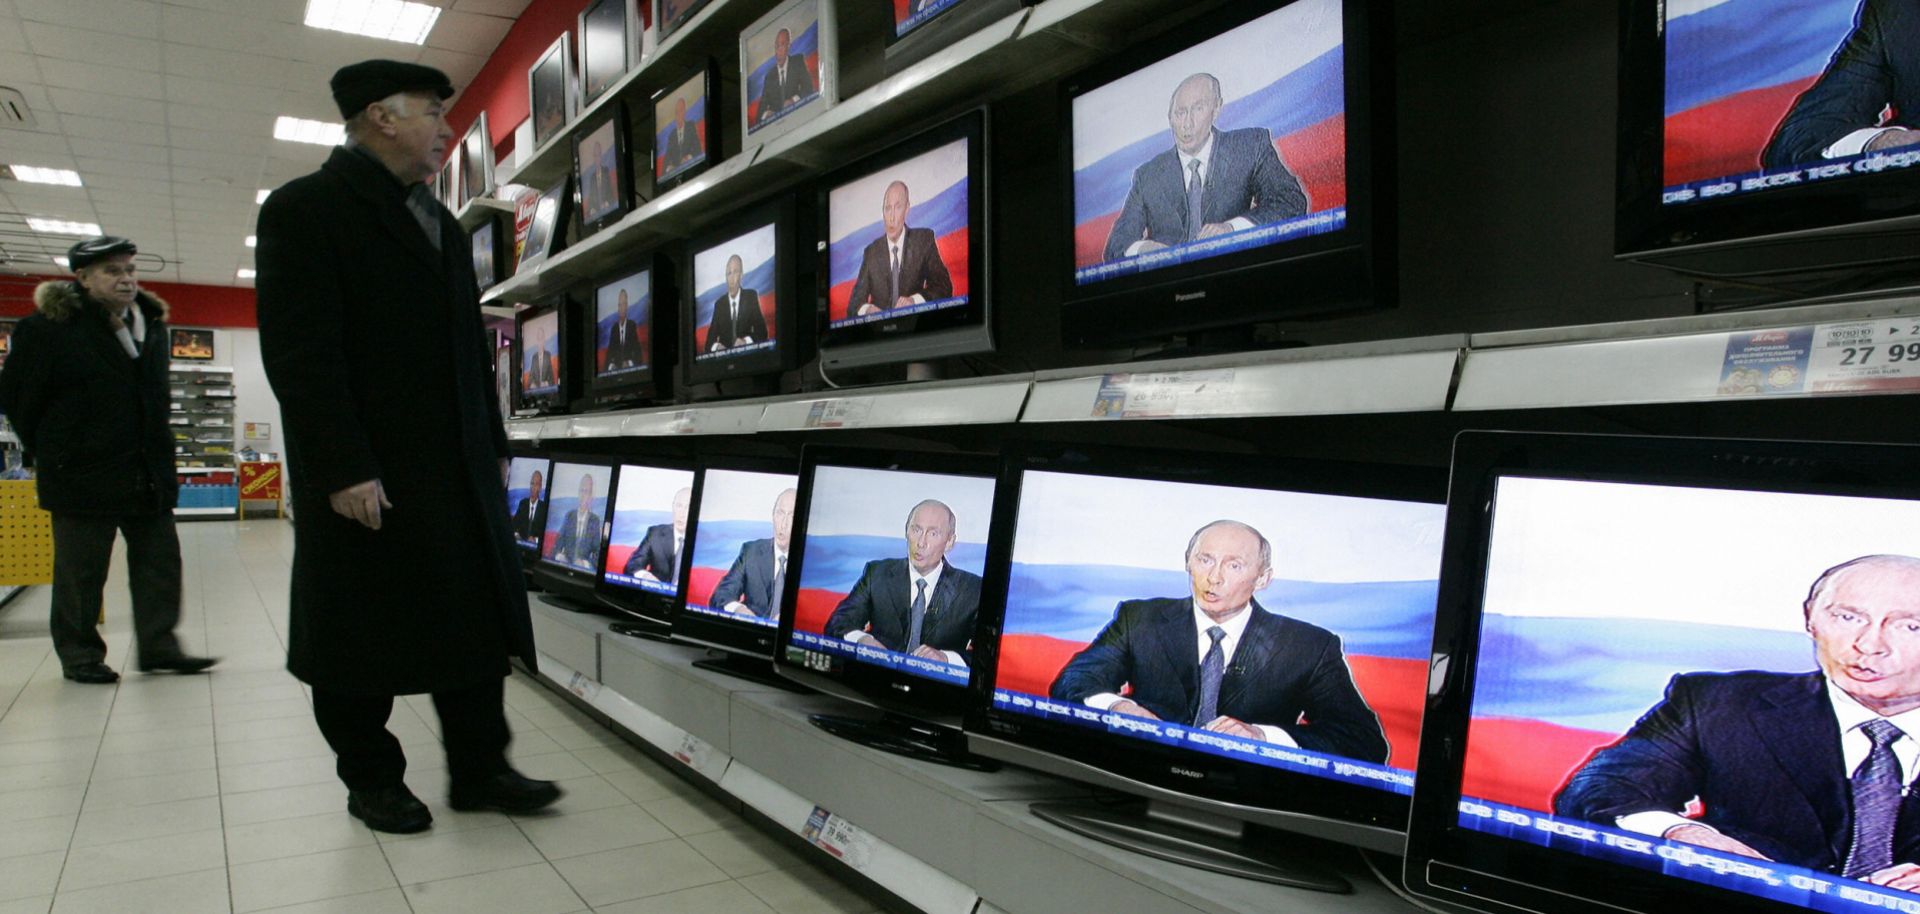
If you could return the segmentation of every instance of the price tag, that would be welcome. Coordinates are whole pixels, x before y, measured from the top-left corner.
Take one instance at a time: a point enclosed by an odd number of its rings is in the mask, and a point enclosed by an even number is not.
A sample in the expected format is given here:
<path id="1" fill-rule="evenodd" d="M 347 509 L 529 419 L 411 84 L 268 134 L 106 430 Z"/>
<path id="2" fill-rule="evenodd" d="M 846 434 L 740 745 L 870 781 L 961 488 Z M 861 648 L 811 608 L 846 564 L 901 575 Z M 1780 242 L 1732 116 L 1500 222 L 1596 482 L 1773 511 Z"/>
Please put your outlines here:
<path id="1" fill-rule="evenodd" d="M 857 397 L 831 400 L 816 401 L 811 404 L 804 428 L 852 428 L 862 426 L 871 414 L 873 407 L 873 397 Z"/>
<path id="2" fill-rule="evenodd" d="M 1813 328 L 1813 348 L 1808 368 L 1808 391 L 1816 394 L 1920 391 L 1920 319 L 1896 319 L 1852 321 L 1818 325 Z"/>
<path id="3" fill-rule="evenodd" d="M 596 697 L 601 687 L 600 683 L 588 677 L 584 673 L 574 672 L 567 685 L 567 690 L 578 697 L 590 701 Z"/>
<path id="4" fill-rule="evenodd" d="M 864 868 L 871 858 L 874 841 L 871 835 L 846 820 L 816 805 L 801 833 L 803 838 L 857 869 Z"/>
<path id="5" fill-rule="evenodd" d="M 677 411 L 669 422 L 669 433 L 683 435 L 698 433 L 698 424 L 699 410 L 690 410 Z"/>
<path id="6" fill-rule="evenodd" d="M 698 767 L 696 760 L 702 757 L 709 746 L 690 733 L 684 733 L 678 745 L 671 753 L 675 759 L 691 767 Z"/>
<path id="7" fill-rule="evenodd" d="M 1182 372 L 1116 373 L 1104 375 L 1092 406 L 1091 417 L 1099 419 L 1137 419 L 1203 415 L 1226 411 L 1235 397 L 1233 368 Z"/>

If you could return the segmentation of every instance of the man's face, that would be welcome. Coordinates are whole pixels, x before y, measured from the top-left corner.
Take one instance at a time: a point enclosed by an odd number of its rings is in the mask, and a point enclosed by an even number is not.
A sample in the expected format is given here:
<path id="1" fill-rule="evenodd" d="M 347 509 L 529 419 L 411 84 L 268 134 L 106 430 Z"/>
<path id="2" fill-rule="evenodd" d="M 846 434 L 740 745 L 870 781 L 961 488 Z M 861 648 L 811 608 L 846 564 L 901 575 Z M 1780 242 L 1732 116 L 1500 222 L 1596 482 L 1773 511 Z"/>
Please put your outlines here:
<path id="1" fill-rule="evenodd" d="M 1169 120 L 1178 148 L 1189 155 L 1196 154 L 1202 149 L 1210 136 L 1220 105 L 1211 81 L 1200 77 L 1191 77 L 1180 85 L 1173 97 L 1169 112 Z"/>
<path id="2" fill-rule="evenodd" d="M 618 315 L 621 322 L 627 321 L 628 317 L 629 300 L 627 292 L 623 290 L 618 293 Z"/>
<path id="3" fill-rule="evenodd" d="M 1826 677 L 1863 705 L 1884 715 L 1920 707 L 1920 570 L 1899 565 L 1868 565 L 1857 566 L 1839 573 L 1809 612 L 1807 627 L 1815 642 L 1817 659 Z"/>
<path id="4" fill-rule="evenodd" d="M 582 477 L 579 488 L 579 508 L 587 509 L 593 497 L 594 489 L 594 480 L 590 475 Z"/>
<path id="5" fill-rule="evenodd" d="M 443 102 L 431 93 L 408 93 L 406 117 L 392 116 L 389 128 L 394 143 L 406 162 L 414 168 L 417 179 L 435 174 L 453 138 L 452 130 L 445 120 Z"/>
<path id="6" fill-rule="evenodd" d="M 743 261 L 737 255 L 728 259 L 726 267 L 726 283 L 729 296 L 737 295 L 740 291 L 743 275 Z"/>
<path id="7" fill-rule="evenodd" d="M 1247 605 L 1255 592 L 1268 584 L 1272 573 L 1260 567 L 1258 539 L 1253 533 L 1237 526 L 1223 525 L 1207 530 L 1196 542 L 1186 563 L 1195 605 L 1212 617 L 1223 618 Z"/>
<path id="8" fill-rule="evenodd" d="M 677 492 L 674 498 L 672 507 L 673 513 L 673 525 L 676 535 L 684 535 L 690 509 L 691 493 L 690 489 L 683 488 Z"/>
<path id="9" fill-rule="evenodd" d="M 938 567 L 955 542 L 955 531 L 948 514 L 940 505 L 921 505 L 910 517 L 906 532 L 910 563 L 922 575 L 928 574 Z"/>
<path id="10" fill-rule="evenodd" d="M 890 241 L 899 238 L 905 227 L 910 204 L 906 187 L 900 184 L 894 184 L 889 187 L 883 196 L 883 206 L 882 210 L 884 231 Z"/>
<path id="11" fill-rule="evenodd" d="M 782 492 L 776 499 L 772 515 L 775 547 L 781 551 L 788 551 L 791 537 L 796 493 L 791 488 Z"/>
<path id="12" fill-rule="evenodd" d="M 788 30 L 782 29 L 776 34 L 775 45 L 775 57 L 776 65 L 784 65 L 789 54 L 790 44 L 790 34 Z"/>
<path id="13" fill-rule="evenodd" d="M 543 478 L 540 473 L 536 471 L 531 477 L 529 483 L 529 496 L 531 500 L 538 501 L 542 491 L 543 485 Z"/>
<path id="14" fill-rule="evenodd" d="M 677 130 L 683 127 L 685 122 L 687 109 L 687 104 L 684 98 L 676 99 L 674 124 Z"/>
<path id="15" fill-rule="evenodd" d="M 122 308 L 133 304 L 138 293 L 137 270 L 133 254 L 118 254 L 84 267 L 76 274 L 76 278 L 90 297 L 102 303 Z"/>

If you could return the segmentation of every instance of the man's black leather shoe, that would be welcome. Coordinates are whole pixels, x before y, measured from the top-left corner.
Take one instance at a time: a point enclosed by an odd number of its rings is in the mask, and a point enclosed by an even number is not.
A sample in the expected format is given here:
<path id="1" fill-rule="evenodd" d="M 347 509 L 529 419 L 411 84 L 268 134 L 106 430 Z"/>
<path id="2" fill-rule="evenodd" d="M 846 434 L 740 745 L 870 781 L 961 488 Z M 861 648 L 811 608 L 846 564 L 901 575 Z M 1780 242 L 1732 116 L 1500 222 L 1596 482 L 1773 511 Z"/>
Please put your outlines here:
<path id="1" fill-rule="evenodd" d="M 95 684 L 104 684 L 117 682 L 120 678 L 118 673 L 102 662 L 93 662 L 64 669 L 63 674 L 66 679 L 82 683 Z"/>
<path id="2" fill-rule="evenodd" d="M 142 659 L 139 668 L 141 672 L 169 672 L 181 674 L 197 673 L 209 668 L 218 662 L 218 658 L 198 657 L 183 654 L 178 656 L 149 662 Z"/>
<path id="3" fill-rule="evenodd" d="M 403 785 L 363 791 L 350 791 L 347 809 L 351 815 L 361 820 L 376 831 L 403 834 L 419 832 L 431 827 L 432 817 L 428 808 Z"/>
<path id="4" fill-rule="evenodd" d="M 456 811 L 472 811 L 491 810 L 517 814 L 534 812 L 556 802 L 564 792 L 551 781 L 530 779 L 510 770 L 469 786 L 457 786 L 450 792 L 449 806 Z"/>

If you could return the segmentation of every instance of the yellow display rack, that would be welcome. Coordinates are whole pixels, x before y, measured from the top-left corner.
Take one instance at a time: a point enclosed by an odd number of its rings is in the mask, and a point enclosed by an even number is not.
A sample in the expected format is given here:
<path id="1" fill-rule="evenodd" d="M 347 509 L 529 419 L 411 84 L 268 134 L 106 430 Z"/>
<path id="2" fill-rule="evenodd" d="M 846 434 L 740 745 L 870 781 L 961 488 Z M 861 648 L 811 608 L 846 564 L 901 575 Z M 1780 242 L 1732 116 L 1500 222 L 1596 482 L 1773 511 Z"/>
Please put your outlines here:
<path id="1" fill-rule="evenodd" d="M 0 480 L 0 586 L 42 584 L 51 583 L 53 566 L 53 541 L 51 533 L 51 515 L 39 507 L 35 482 L 31 480 Z"/>

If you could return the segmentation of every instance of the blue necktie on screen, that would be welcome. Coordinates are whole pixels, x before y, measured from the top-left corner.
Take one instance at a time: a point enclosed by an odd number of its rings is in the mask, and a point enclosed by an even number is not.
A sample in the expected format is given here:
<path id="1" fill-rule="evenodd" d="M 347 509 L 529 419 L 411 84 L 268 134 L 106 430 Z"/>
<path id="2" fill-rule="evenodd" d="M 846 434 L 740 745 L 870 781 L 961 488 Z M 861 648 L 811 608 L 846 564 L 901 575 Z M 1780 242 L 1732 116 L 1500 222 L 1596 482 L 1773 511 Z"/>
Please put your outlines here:
<path id="1" fill-rule="evenodd" d="M 927 607 L 926 590 L 927 583 L 925 579 L 915 580 L 916 593 L 911 609 L 911 619 L 909 635 L 902 652 L 911 652 L 921 644 L 922 628 Z"/>
<path id="2" fill-rule="evenodd" d="M 787 559 L 784 555 L 777 558 L 775 575 L 773 576 L 771 597 L 769 603 L 768 618 L 778 618 L 777 607 L 781 604 L 784 584 L 784 577 L 787 563 Z"/>
<path id="3" fill-rule="evenodd" d="M 1875 719 L 1860 727 L 1872 743 L 1871 751 L 1851 779 L 1854 812 L 1852 841 L 1844 873 L 1847 878 L 1861 878 L 1892 865 L 1894 836 L 1901 802 L 1902 777 L 1899 762 L 1889 745 L 1904 734 L 1899 728 L 1886 720 Z"/>
<path id="4" fill-rule="evenodd" d="M 1197 240 L 1203 224 L 1202 199 L 1204 191 L 1204 183 L 1201 173 L 1201 162 L 1197 158 L 1189 161 L 1190 178 L 1187 189 L 1188 241 Z"/>
<path id="5" fill-rule="evenodd" d="M 1222 642 L 1227 633 L 1217 625 L 1208 628 L 1205 632 L 1212 642 L 1201 663 L 1200 701 L 1193 722 L 1193 726 L 1204 726 L 1218 716 L 1218 698 L 1225 671 L 1224 656 Z"/>

